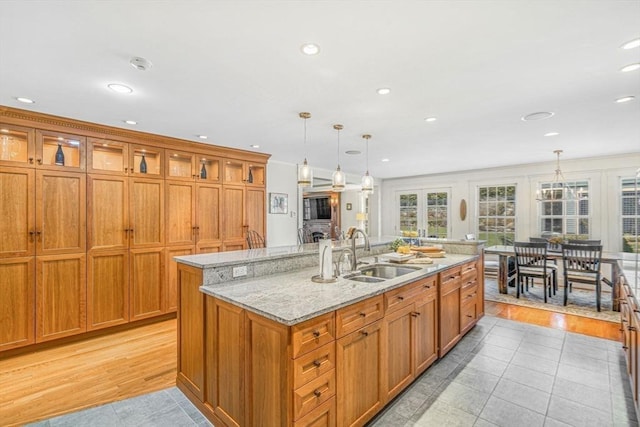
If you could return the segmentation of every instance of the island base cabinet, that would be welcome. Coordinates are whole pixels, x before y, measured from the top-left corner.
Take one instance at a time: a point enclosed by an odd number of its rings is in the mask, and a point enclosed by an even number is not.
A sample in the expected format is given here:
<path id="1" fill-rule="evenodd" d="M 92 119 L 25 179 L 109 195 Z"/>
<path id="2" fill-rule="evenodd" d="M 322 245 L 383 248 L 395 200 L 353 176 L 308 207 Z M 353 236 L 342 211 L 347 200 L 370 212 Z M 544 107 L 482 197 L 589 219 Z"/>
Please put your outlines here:
<path id="1" fill-rule="evenodd" d="M 205 363 L 206 381 L 205 406 L 226 426 L 240 427 L 245 425 L 245 409 L 244 405 L 245 381 L 245 333 L 244 310 L 234 305 L 206 296 L 206 328 L 205 347 L 206 359 Z"/>
<path id="2" fill-rule="evenodd" d="M 335 396 L 322 404 L 300 419 L 294 422 L 293 427 L 336 427 L 336 400 Z"/>
<path id="3" fill-rule="evenodd" d="M 415 332 L 414 339 L 414 374 L 416 378 L 438 359 L 438 317 L 437 294 L 434 292 L 423 300 L 416 303 L 415 311 L 413 316 Z"/>
<path id="4" fill-rule="evenodd" d="M 337 369 L 336 373 L 337 387 L 337 422 L 340 427 L 362 426 L 368 421 L 383 407 L 384 402 L 383 385 L 383 365 L 382 361 L 383 347 L 382 321 L 379 320 L 337 340 L 336 344 L 336 357 Z"/>

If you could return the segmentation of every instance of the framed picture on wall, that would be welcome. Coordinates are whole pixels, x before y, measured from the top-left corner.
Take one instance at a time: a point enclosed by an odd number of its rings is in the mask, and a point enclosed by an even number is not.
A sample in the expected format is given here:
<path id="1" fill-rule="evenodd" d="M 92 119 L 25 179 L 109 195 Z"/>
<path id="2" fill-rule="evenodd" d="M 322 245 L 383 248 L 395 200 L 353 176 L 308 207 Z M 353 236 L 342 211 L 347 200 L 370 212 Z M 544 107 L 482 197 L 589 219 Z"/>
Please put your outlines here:
<path id="1" fill-rule="evenodd" d="M 282 193 L 270 193 L 269 202 L 269 213 L 274 214 L 288 214 L 288 194 Z"/>

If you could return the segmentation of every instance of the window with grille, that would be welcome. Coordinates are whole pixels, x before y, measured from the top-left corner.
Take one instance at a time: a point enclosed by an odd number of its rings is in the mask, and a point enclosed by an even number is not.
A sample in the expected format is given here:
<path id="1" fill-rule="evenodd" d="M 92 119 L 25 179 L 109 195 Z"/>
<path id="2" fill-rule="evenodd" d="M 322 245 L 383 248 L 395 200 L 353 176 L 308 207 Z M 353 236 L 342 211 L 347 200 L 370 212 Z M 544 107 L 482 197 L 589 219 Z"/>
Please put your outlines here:
<path id="1" fill-rule="evenodd" d="M 501 245 L 512 245 L 515 240 L 516 210 L 516 185 L 505 185 L 503 186 L 484 186 L 478 187 L 478 224 L 477 235 L 478 239 L 487 241 L 486 246 Z"/>
<path id="2" fill-rule="evenodd" d="M 586 180 L 560 183 L 544 183 L 540 184 L 539 213 L 540 236 L 562 235 L 566 238 L 588 238 L 590 233 L 589 184 Z"/>
<path id="3" fill-rule="evenodd" d="M 638 244 L 640 227 L 640 178 L 632 178 L 621 180 L 621 219 L 622 241 L 622 251 L 627 252 L 636 253 L 640 252 L 640 248 Z"/>
<path id="4" fill-rule="evenodd" d="M 426 192 L 426 217 L 427 221 L 426 234 L 429 237 L 444 238 L 448 237 L 448 193 L 444 192 Z"/>
<path id="5" fill-rule="evenodd" d="M 418 193 L 406 193 L 399 195 L 399 207 L 400 229 L 401 232 L 408 231 L 417 231 L 418 227 Z"/>

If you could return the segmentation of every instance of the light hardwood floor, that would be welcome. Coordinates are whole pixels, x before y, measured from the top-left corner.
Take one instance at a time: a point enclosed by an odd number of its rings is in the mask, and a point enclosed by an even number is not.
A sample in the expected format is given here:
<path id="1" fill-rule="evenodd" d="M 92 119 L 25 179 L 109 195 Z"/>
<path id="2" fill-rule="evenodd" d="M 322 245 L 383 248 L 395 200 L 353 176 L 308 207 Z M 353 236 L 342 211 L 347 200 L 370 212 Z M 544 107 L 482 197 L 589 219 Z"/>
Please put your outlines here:
<path id="1" fill-rule="evenodd" d="M 112 334 L 73 343 L 65 344 L 32 353 L 6 358 L 0 357 L 0 425 L 19 425 L 94 406 L 124 399 L 174 386 L 176 374 L 176 320 L 172 319 Z M 524 307 L 486 301 L 486 313 L 495 316 L 615 340 L 619 337 L 618 324 Z"/>

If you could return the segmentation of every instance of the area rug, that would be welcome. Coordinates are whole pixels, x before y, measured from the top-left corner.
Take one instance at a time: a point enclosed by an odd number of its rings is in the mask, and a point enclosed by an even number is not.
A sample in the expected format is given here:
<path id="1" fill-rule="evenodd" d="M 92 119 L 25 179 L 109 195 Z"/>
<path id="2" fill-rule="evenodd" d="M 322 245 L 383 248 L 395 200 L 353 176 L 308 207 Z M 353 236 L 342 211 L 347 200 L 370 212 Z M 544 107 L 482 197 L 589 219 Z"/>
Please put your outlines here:
<path id="1" fill-rule="evenodd" d="M 485 300 L 511 304 L 569 314 L 614 322 L 620 322 L 620 314 L 611 310 L 612 304 L 610 292 L 602 292 L 601 307 L 601 312 L 596 311 L 595 295 L 594 291 L 575 289 L 569 294 L 567 307 L 563 305 L 564 288 L 560 288 L 554 297 L 548 298 L 548 303 L 544 303 L 543 286 L 538 284 L 521 294 L 520 298 L 516 298 L 516 290 L 513 286 L 508 288 L 508 294 L 503 294 L 499 293 L 496 278 L 485 277 Z"/>

